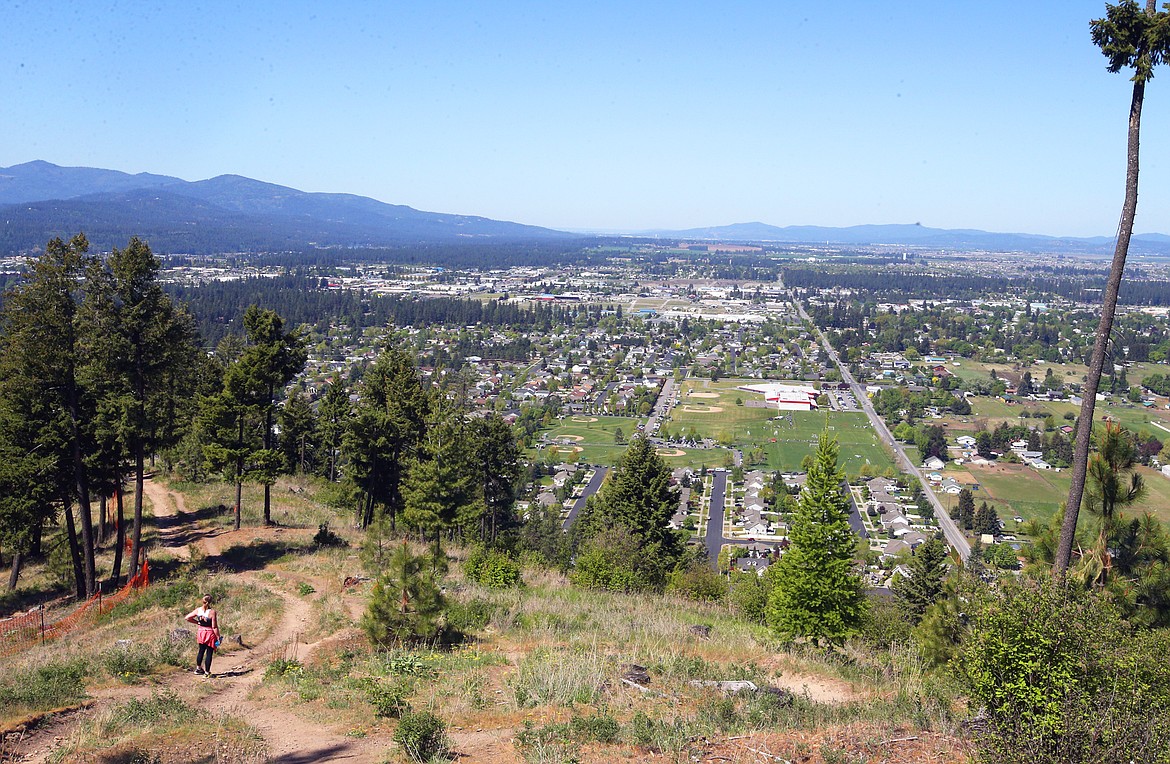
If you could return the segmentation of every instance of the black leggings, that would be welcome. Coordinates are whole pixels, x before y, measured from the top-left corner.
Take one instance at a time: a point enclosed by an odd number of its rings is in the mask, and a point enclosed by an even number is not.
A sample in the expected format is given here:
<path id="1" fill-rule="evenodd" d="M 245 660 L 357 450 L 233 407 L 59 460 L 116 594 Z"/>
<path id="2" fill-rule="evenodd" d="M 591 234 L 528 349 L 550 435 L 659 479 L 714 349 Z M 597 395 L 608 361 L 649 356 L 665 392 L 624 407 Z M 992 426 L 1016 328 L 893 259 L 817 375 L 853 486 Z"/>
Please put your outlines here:
<path id="1" fill-rule="evenodd" d="M 202 666 L 205 672 L 210 673 L 211 669 L 212 659 L 215 651 L 214 647 L 199 643 L 196 663 L 197 667 Z"/>

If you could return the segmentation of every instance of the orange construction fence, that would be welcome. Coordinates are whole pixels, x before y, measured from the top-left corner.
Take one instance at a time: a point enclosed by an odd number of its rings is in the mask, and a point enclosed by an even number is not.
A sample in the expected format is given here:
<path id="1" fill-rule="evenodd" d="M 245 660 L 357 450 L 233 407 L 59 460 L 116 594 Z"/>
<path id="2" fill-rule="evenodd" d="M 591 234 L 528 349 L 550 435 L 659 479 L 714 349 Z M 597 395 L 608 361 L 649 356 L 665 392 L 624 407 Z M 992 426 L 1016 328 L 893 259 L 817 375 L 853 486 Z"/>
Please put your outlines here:
<path id="1" fill-rule="evenodd" d="M 43 607 L 24 614 L 0 621 L 0 657 L 9 656 L 69 633 L 90 622 L 139 591 L 149 585 L 149 563 L 145 560 L 140 569 L 123 588 L 110 595 L 103 595 L 100 591 L 69 614 L 55 621 L 48 621 Z"/>

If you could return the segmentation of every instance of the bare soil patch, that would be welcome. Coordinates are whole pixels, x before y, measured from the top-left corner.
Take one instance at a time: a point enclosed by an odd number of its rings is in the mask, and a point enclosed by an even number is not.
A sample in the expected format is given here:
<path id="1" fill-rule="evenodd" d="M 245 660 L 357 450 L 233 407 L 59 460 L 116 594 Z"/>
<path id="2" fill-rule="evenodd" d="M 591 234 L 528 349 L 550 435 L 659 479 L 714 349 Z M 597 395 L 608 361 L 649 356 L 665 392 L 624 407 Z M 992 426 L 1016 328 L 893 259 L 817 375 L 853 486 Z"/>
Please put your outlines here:
<path id="1" fill-rule="evenodd" d="M 721 413 L 724 409 L 720 406 L 699 406 L 685 405 L 681 408 L 684 412 L 695 413 L 708 413 L 712 414 L 717 413 Z"/>

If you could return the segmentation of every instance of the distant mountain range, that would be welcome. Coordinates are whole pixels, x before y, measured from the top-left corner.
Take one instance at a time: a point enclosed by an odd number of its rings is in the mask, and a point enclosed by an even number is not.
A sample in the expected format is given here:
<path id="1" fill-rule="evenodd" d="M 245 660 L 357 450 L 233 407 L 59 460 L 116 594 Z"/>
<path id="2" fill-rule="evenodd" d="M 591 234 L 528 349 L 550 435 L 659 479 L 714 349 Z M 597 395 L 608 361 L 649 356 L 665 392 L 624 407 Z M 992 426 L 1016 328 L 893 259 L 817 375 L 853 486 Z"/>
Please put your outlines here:
<path id="1" fill-rule="evenodd" d="M 1044 252 L 1095 255 L 1112 254 L 1114 243 L 1113 237 L 1061 237 L 1016 233 L 998 233 L 969 229 L 937 229 L 915 224 L 863 225 L 845 227 L 793 226 L 779 227 L 759 222 L 750 222 L 724 226 L 666 231 L 646 231 L 642 235 L 660 238 L 702 241 L 814 244 L 906 246 L 967 251 L 1007 251 Z M 1135 235 L 1131 241 L 1131 252 L 1160 255 L 1170 254 L 1170 236 L 1157 233 Z"/>
<path id="2" fill-rule="evenodd" d="M 301 250 L 318 247 L 378 247 L 417 244 L 428 245 L 478 241 L 497 242 L 574 239 L 574 234 L 480 217 L 426 212 L 350 194 L 309 193 L 230 174 L 196 182 L 145 173 L 133 175 L 112 170 L 61 167 L 40 160 L 0 169 L 0 253 L 29 252 L 55 236 L 68 237 L 82 230 L 98 250 L 123 245 L 133 235 L 147 239 L 157 252 L 202 254 L 216 252 Z"/>
<path id="3" fill-rule="evenodd" d="M 480 217 L 429 212 L 349 194 L 309 193 L 235 175 L 226 175 L 195 182 L 149 173 L 132 174 L 96 168 L 62 167 L 40 160 L 0 169 L 0 254 L 30 252 L 56 236 L 67 237 L 83 230 L 97 250 L 123 245 L 132 236 L 145 237 L 158 252 L 201 254 L 229 252 L 301 251 L 318 248 L 368 248 L 495 243 L 543 242 L 562 247 L 586 241 L 584 235 Z M 722 242 L 907 246 L 954 250 L 1035 251 L 1103 256 L 1112 252 L 1111 237 L 1069 238 L 960 229 L 937 229 L 918 225 L 861 225 L 843 228 L 808 226 L 780 227 L 754 222 L 723 226 L 670 231 L 646 231 L 637 235 L 648 238 Z M 1170 256 L 1170 235 L 1144 234 L 1133 237 L 1132 253 Z"/>

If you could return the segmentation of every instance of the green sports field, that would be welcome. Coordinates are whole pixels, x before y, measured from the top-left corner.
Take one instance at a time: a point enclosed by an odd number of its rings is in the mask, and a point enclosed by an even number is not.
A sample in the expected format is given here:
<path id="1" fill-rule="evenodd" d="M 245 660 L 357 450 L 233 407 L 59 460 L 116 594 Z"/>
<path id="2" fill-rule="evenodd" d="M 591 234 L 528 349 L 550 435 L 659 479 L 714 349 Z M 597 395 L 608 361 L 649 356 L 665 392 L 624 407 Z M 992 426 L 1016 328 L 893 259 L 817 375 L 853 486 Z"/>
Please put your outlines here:
<path id="1" fill-rule="evenodd" d="M 615 443 L 615 431 L 620 429 L 626 442 L 638 432 L 638 427 L 646 422 L 646 418 L 600 417 L 581 415 L 557 420 L 552 427 L 542 433 L 549 442 L 540 449 L 534 449 L 529 453 L 530 458 L 551 458 L 557 461 L 604 465 L 615 465 L 626 451 L 627 445 Z M 671 446 L 658 450 L 669 467 L 689 467 L 696 469 L 706 466 L 710 468 L 724 466 L 729 456 L 729 449 L 681 449 Z"/>
<path id="2" fill-rule="evenodd" d="M 826 411 L 806 412 L 778 412 L 774 409 L 737 405 L 736 401 L 763 401 L 763 395 L 735 389 L 744 384 L 750 384 L 759 380 L 728 379 L 713 383 L 709 380 L 688 380 L 683 383 L 678 404 L 672 410 L 664 426 L 672 433 L 689 433 L 693 430 L 702 438 L 711 438 L 722 445 L 738 448 L 746 452 L 760 446 L 765 449 L 767 469 L 797 471 L 803 458 L 813 451 L 818 438 L 825 430 L 840 444 L 840 464 L 848 475 L 857 474 L 864 464 L 879 473 L 894 466 L 891 456 L 881 445 L 863 413 Z"/>

